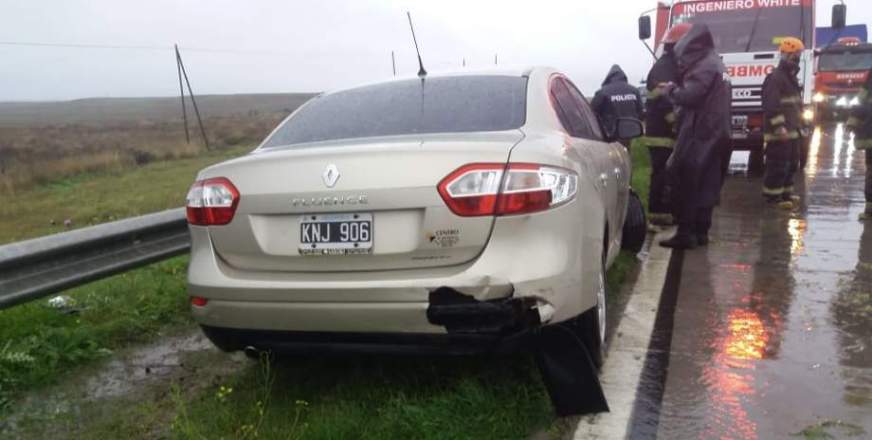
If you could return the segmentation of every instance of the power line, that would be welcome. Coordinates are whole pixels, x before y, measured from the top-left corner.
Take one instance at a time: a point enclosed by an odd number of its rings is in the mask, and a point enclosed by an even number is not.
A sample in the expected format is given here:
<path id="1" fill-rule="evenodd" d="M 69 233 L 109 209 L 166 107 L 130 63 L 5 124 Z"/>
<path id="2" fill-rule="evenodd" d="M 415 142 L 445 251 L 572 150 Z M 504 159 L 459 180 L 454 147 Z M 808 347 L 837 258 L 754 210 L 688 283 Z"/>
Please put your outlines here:
<path id="1" fill-rule="evenodd" d="M 5 41 L 0 41 L 0 46 L 39 47 L 73 48 L 78 49 L 98 49 L 121 50 L 143 50 L 170 51 L 174 50 L 174 46 L 140 45 L 121 45 L 99 44 L 66 43 L 46 42 Z M 273 51 L 250 50 L 226 48 L 207 48 L 187 47 L 179 46 L 187 52 L 220 53 L 252 55 L 264 55 L 293 56 L 293 54 Z"/>
<path id="2" fill-rule="evenodd" d="M 141 50 L 173 50 L 172 46 L 162 46 L 126 45 L 85 44 L 63 43 L 27 42 L 9 41 L 0 41 L 0 45 L 11 46 L 47 47 L 79 48 L 88 49 L 108 49 Z"/>

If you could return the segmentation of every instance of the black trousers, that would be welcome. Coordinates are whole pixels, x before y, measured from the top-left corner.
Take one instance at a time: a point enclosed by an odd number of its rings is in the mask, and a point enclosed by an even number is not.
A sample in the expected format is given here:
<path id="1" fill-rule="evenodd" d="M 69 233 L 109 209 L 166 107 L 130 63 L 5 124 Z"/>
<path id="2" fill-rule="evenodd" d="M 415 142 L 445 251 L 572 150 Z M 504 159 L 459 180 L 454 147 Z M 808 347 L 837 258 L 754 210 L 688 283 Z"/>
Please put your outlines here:
<path id="1" fill-rule="evenodd" d="M 679 210 L 678 229 L 677 234 L 682 235 L 707 235 L 712 225 L 713 207 L 700 207 L 695 203 L 682 203 Z"/>
<path id="2" fill-rule="evenodd" d="M 765 154 L 766 159 L 763 186 L 763 194 L 769 201 L 788 200 L 793 193 L 794 177 L 799 167 L 800 139 L 784 141 L 775 141 L 767 143 Z"/>
<path id="3" fill-rule="evenodd" d="M 672 148 L 660 147 L 648 147 L 651 165 L 650 191 L 649 194 L 649 210 L 651 214 L 673 214 L 672 204 L 669 199 L 669 190 L 668 192 L 669 180 L 665 171 L 666 163 L 672 152 Z"/>
<path id="4" fill-rule="evenodd" d="M 703 206 L 700 187 L 701 183 L 699 173 L 689 167 L 680 171 L 677 180 L 669 180 L 672 186 L 676 211 L 678 219 L 678 235 L 707 235 L 712 224 L 713 206 Z M 719 165 L 718 171 L 722 170 Z"/>

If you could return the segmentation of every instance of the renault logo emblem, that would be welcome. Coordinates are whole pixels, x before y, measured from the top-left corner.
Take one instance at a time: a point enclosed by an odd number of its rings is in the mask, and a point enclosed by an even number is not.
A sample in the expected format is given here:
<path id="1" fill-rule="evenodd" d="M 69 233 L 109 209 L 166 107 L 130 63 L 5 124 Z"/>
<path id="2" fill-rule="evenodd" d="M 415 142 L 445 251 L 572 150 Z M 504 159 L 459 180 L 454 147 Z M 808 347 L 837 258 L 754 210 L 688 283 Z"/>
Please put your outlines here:
<path id="1" fill-rule="evenodd" d="M 334 164 L 329 164 L 321 176 L 325 184 L 329 188 L 334 187 L 340 176 L 340 173 L 338 169 Z"/>

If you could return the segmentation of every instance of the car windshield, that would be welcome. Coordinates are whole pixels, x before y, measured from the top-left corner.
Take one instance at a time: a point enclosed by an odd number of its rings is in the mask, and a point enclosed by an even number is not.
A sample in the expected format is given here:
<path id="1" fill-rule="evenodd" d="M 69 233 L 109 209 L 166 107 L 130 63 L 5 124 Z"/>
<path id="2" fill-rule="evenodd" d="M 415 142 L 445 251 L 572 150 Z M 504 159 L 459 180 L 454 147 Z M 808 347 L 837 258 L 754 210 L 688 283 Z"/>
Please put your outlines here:
<path id="1" fill-rule="evenodd" d="M 404 80 L 369 86 L 328 94 L 313 100 L 282 124 L 262 145 L 268 148 L 323 141 L 411 134 L 496 131 L 520 128 L 525 122 L 527 78 L 518 76 L 485 76 L 477 75 Z"/>
<path id="2" fill-rule="evenodd" d="M 862 52 L 825 52 L 820 55 L 819 60 L 819 71 L 866 71 L 872 69 L 872 51 L 866 51 Z"/>
<path id="3" fill-rule="evenodd" d="M 714 38 L 716 49 L 719 53 L 756 52 L 777 50 L 777 42 L 782 37 L 796 37 L 802 39 L 806 47 L 811 47 L 813 16 L 810 0 L 715 0 L 678 3 L 672 9 L 672 25 L 686 22 L 707 24 Z"/>

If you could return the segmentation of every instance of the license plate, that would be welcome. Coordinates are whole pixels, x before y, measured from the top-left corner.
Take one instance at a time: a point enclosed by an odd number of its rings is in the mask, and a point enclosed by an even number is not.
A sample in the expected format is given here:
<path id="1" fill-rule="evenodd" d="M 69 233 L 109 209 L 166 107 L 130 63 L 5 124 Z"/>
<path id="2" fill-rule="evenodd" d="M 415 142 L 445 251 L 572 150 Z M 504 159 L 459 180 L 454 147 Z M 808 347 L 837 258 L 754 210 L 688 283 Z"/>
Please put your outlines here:
<path id="1" fill-rule="evenodd" d="M 343 255 L 366 254 L 371 252 L 373 235 L 372 230 L 372 213 L 349 213 L 347 214 L 331 214 L 309 215 L 303 216 L 300 221 L 300 243 L 299 250 L 302 255 Z"/>

